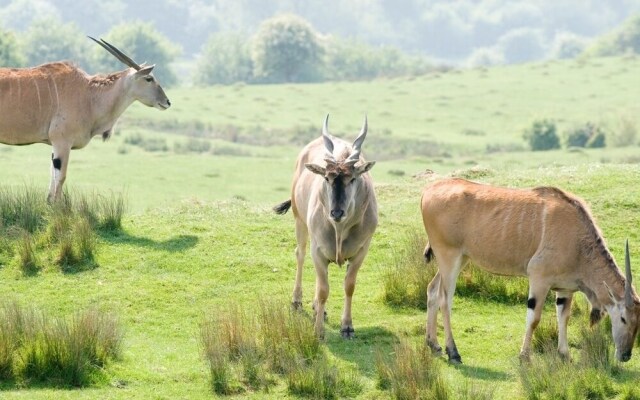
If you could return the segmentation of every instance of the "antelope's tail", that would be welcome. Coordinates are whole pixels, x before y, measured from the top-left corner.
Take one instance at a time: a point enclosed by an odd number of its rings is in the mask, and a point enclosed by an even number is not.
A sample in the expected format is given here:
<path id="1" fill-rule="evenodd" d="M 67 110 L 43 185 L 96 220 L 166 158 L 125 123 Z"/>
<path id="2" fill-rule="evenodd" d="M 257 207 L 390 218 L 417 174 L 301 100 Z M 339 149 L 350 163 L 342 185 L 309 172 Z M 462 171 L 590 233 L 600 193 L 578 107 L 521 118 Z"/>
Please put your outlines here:
<path id="1" fill-rule="evenodd" d="M 428 263 L 432 261 L 435 257 L 435 256 L 429 243 L 428 241 L 424 251 L 424 257 L 426 262 Z"/>
<path id="2" fill-rule="evenodd" d="M 291 199 L 289 199 L 273 207 L 273 211 L 280 215 L 287 213 L 291 206 Z"/>

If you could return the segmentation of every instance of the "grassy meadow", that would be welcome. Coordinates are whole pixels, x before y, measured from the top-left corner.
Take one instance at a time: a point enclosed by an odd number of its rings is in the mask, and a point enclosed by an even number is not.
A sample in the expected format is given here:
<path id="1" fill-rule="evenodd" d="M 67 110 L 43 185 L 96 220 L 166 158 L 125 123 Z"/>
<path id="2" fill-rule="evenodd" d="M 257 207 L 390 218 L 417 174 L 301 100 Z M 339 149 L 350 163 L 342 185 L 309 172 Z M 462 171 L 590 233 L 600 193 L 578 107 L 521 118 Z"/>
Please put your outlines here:
<path id="1" fill-rule="evenodd" d="M 35 274 L 22 273 L 19 254 L 0 242 L 0 270 L 1 300 L 14 301 L 60 317 L 72 316 L 78 310 L 93 309 L 117 315 L 124 330 L 120 358 L 106 362 L 100 382 L 79 389 L 40 383 L 24 386 L 12 380 L 0 381 L 0 398 L 58 399 L 63 398 L 166 399 L 215 397 L 200 338 L 202 323 L 213 315 L 237 308 L 254 313 L 266 301 L 289 302 L 295 270 L 293 216 L 275 216 L 270 207 L 288 197 L 294 159 L 302 144 L 319 133 L 324 114 L 330 113 L 330 128 L 336 135 L 354 139 L 367 112 L 371 130 L 364 147 L 368 159 L 379 160 L 372 171 L 379 203 L 380 224 L 358 279 L 352 308 L 356 339 L 344 342 L 339 335 L 344 270 L 331 264 L 327 333 L 322 348 L 331 364 L 354 374 L 358 389 L 343 396 L 367 399 L 390 398 L 391 392 L 379 385 L 378 357 L 413 353 L 397 343 L 420 344 L 424 339 L 425 310 L 385 303 L 384 282 L 391 268 L 403 261 L 401 253 L 417 246 L 411 235 L 425 242 L 418 205 L 422 186 L 436 178 L 454 175 L 494 184 L 518 187 L 555 184 L 587 200 L 616 260 L 623 260 L 624 240 L 629 238 L 635 281 L 640 283 L 640 160 L 638 143 L 616 148 L 616 137 L 629 125 L 640 129 L 640 59 L 628 57 L 534 64 L 442 73 L 420 77 L 369 82 L 170 89 L 168 93 L 174 106 L 164 113 L 135 104 L 125 113 L 112 140 L 72 152 L 66 185 L 72 198 L 82 193 L 123 194 L 129 204 L 120 229 L 96 229 L 91 268 L 66 270 L 55 263 L 46 245 L 35 248 L 41 265 Z M 477 387 L 498 399 L 530 398 L 519 376 L 518 353 L 525 327 L 526 305 L 469 295 L 454 299 L 452 323 L 464 365 L 448 365 L 444 358 L 433 360 L 455 399 Z M 603 149 L 564 149 L 545 152 L 527 152 L 521 132 L 538 118 L 553 118 L 561 131 L 588 121 L 604 126 L 609 146 Z M 48 184 L 50 149 L 43 145 L 16 147 L 0 146 L 0 187 L 39 189 L 44 199 Z M 607 398 L 638 398 L 632 387 L 640 380 L 640 359 L 637 347 L 633 359 L 603 377 L 610 385 Z M 233 391 L 229 398 L 298 398 L 283 378 L 276 378 L 267 390 Z M 308 257 L 304 277 L 304 309 L 310 315 L 315 275 Z M 588 317 L 584 312 L 571 320 L 569 330 L 572 355 L 578 357 L 580 322 Z M 555 309 L 549 301 L 542 320 L 555 320 Z"/>

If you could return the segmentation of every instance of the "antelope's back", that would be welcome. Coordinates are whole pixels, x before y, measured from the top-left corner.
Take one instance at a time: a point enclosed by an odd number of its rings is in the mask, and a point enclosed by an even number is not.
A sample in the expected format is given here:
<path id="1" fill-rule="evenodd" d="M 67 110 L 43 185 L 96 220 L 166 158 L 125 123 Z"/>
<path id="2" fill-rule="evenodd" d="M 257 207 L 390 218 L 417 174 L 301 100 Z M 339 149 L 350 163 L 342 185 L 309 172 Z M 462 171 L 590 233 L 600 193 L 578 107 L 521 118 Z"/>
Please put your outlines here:
<path id="1" fill-rule="evenodd" d="M 511 189 L 479 184 L 460 179 L 449 179 L 436 182 L 424 189 L 422 199 L 422 215 L 429 242 L 438 258 L 438 252 L 462 255 L 471 259 L 477 264 L 494 273 L 508 275 L 525 275 L 530 259 L 535 256 L 542 256 L 550 249 L 564 249 L 574 257 L 575 242 L 580 226 L 579 215 L 571 205 L 551 192 L 536 190 Z"/>
<path id="2" fill-rule="evenodd" d="M 8 144 L 27 144 L 44 142 L 48 140 L 47 133 L 54 115 L 67 108 L 69 101 L 80 101 L 82 90 L 81 86 L 74 89 L 73 85 L 80 86 L 81 78 L 78 74 L 77 68 L 68 63 L 62 62 L 46 64 L 32 68 L 0 68 L 0 142 Z M 73 92 L 75 96 L 69 96 L 68 92 Z"/>

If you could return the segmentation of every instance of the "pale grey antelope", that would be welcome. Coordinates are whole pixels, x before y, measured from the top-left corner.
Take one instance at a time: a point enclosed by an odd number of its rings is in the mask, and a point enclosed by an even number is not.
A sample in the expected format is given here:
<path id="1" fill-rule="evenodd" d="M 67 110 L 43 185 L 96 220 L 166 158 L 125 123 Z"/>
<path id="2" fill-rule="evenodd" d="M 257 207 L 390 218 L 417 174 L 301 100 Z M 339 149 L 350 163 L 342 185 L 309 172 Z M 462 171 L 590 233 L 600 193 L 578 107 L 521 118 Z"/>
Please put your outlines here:
<path id="1" fill-rule="evenodd" d="M 93 137 L 100 135 L 105 140 L 110 137 L 114 125 L 122 113 L 136 100 L 148 106 L 164 110 L 170 107 L 171 103 L 152 74 L 154 65 L 138 64 L 114 46 L 104 41 L 91 38 L 130 68 L 105 75 L 91 76 L 70 62 L 53 62 L 30 68 L 0 68 L 0 143 L 11 145 L 26 145 L 45 142 L 53 147 L 50 186 L 47 200 L 52 201 L 60 197 L 67 172 L 70 150 L 84 148 Z"/>
<path id="2" fill-rule="evenodd" d="M 368 172 L 376 162 L 365 161 L 361 154 L 361 149 L 367 133 L 367 123 L 366 116 L 360 133 L 352 145 L 331 135 L 328 130 L 328 114 L 322 129 L 322 136 L 304 147 L 297 159 L 292 186 L 291 198 L 273 208 L 280 215 L 292 208 L 295 219 L 297 269 L 293 293 L 293 307 L 299 309 L 302 305 L 302 273 L 308 238 L 312 238 L 310 249 L 316 272 L 316 288 L 313 306 L 315 313 L 315 331 L 319 338 L 324 337 L 325 304 L 329 295 L 328 266 L 331 261 L 341 266 L 348 261 L 344 284 L 345 298 L 341 326 L 342 337 L 349 339 L 354 336 L 351 312 L 351 305 L 358 271 L 365 258 L 374 232 L 377 226 L 377 204 L 372 181 Z"/>
<path id="3" fill-rule="evenodd" d="M 567 328 L 573 292 L 583 291 L 591 305 L 591 324 L 598 322 L 605 311 L 610 315 L 616 358 L 621 361 L 629 361 L 640 322 L 640 299 L 633 287 L 627 243 L 625 261 L 626 278 L 622 275 L 588 209 L 584 202 L 575 196 L 553 187 L 540 187 L 528 190 L 502 188 L 479 184 L 460 179 L 449 179 L 436 182 L 424 189 L 421 202 L 423 222 L 429 239 L 424 253 L 427 261 L 434 255 L 438 262 L 438 271 L 428 287 L 428 305 L 426 331 L 426 342 L 435 353 L 442 352 L 437 340 L 437 313 L 439 308 L 442 313 L 446 350 L 450 362 L 461 362 L 451 329 L 451 308 L 457 277 L 462 267 L 470 260 L 482 268 L 497 275 L 528 276 L 529 288 L 525 336 L 521 348 L 521 358 L 528 359 L 533 331 L 539 322 L 544 302 L 549 290 L 555 291 L 558 328 L 558 352 L 568 358 Z"/>

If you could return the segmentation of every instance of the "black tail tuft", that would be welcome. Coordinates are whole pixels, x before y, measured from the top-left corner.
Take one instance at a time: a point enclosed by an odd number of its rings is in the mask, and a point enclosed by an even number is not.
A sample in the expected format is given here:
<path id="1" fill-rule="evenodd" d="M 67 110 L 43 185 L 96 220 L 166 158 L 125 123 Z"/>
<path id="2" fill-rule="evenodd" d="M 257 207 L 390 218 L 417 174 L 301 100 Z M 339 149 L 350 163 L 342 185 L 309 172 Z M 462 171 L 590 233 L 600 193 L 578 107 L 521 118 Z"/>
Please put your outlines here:
<path id="1" fill-rule="evenodd" d="M 435 257 L 435 256 L 431 247 L 429 243 L 428 242 L 424 251 L 424 257 L 426 262 L 428 263 L 432 261 Z"/>
<path id="2" fill-rule="evenodd" d="M 290 209 L 291 205 L 291 201 L 290 199 L 273 207 L 273 212 L 274 210 L 277 214 L 282 215 L 284 214 Z"/>

